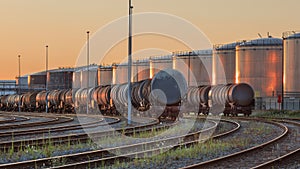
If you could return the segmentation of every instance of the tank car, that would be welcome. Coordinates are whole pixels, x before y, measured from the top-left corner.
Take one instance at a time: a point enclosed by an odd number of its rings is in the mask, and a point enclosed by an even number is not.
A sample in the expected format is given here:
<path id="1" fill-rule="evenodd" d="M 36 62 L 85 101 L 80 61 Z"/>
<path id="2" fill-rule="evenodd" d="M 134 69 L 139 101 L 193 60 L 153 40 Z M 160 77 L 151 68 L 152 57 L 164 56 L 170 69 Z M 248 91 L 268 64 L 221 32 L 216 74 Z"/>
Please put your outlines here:
<path id="1" fill-rule="evenodd" d="M 105 115 L 117 115 L 116 111 L 111 111 L 113 110 L 112 107 L 111 95 L 110 95 L 112 87 L 111 85 L 107 85 L 105 86 L 100 86 L 96 87 L 93 93 L 93 98 L 96 102 L 101 113 Z"/>
<path id="2" fill-rule="evenodd" d="M 189 87 L 187 94 L 186 100 L 184 105 L 184 109 L 188 111 L 198 112 L 198 115 L 202 114 L 207 115 L 209 114 L 209 104 L 208 106 L 209 97 L 208 97 L 211 86 L 201 86 L 197 87 L 193 86 L 195 87 Z"/>
<path id="3" fill-rule="evenodd" d="M 63 94 L 63 90 L 54 90 L 50 91 L 47 97 L 48 99 L 48 106 L 49 112 L 58 112 L 60 109 L 61 98 L 61 94 Z"/>
<path id="4" fill-rule="evenodd" d="M 28 92 L 30 93 L 26 93 L 23 95 L 22 102 L 22 111 L 28 112 L 32 112 L 35 111 L 36 107 L 36 97 L 38 93 L 39 92 Z"/>
<path id="5" fill-rule="evenodd" d="M 240 113 L 246 115 L 244 116 L 248 116 L 252 113 L 252 109 L 254 105 L 254 91 L 252 87 L 248 84 L 244 83 L 239 83 L 241 84 L 235 84 L 219 85 L 213 86 L 209 94 L 210 106 L 211 107 L 221 105 L 225 105 L 223 112 L 225 116 L 231 115 L 236 116 Z"/>
<path id="6" fill-rule="evenodd" d="M 74 100 L 73 96 L 75 95 L 76 91 L 75 89 L 68 89 L 70 90 L 66 90 L 61 96 L 61 106 L 62 110 L 60 110 L 64 113 L 74 113 L 75 110 L 74 109 L 75 105 L 74 107 Z"/>
<path id="7" fill-rule="evenodd" d="M 96 105 L 94 100 L 93 99 L 93 95 L 95 88 L 84 88 L 77 90 L 75 93 L 75 100 L 74 104 L 76 112 L 79 113 L 88 113 L 88 114 L 95 113 L 96 109 Z M 87 111 L 87 102 L 88 104 L 88 112 Z"/>
<path id="8" fill-rule="evenodd" d="M 41 112 L 45 110 L 46 108 L 46 98 L 49 93 L 49 91 L 45 92 L 47 91 L 43 91 L 39 92 L 36 96 L 36 111 Z"/>
<path id="9" fill-rule="evenodd" d="M 5 95 L 1 96 L 1 110 L 4 111 L 6 110 L 7 106 L 7 100 L 9 95 Z"/>

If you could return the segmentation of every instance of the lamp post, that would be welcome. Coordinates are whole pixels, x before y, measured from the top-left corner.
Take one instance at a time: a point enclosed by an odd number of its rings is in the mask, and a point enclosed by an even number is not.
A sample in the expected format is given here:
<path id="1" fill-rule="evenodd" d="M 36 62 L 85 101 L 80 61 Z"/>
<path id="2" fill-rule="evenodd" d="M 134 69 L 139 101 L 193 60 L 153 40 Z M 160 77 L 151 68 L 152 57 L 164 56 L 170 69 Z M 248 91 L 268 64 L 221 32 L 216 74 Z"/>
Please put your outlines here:
<path id="1" fill-rule="evenodd" d="M 18 55 L 18 59 L 19 71 L 18 86 L 18 91 L 19 89 L 18 94 L 19 94 L 18 98 L 19 97 L 18 102 L 18 106 L 19 114 L 21 112 L 21 108 L 20 104 L 21 100 L 21 93 L 20 84 L 21 70 L 21 65 L 20 61 L 21 55 Z"/>
<path id="2" fill-rule="evenodd" d="M 128 46 L 128 125 L 132 124 L 131 123 L 131 113 L 132 109 L 131 96 L 131 81 L 132 63 L 132 13 L 133 7 L 131 1 L 133 0 L 129 0 L 129 29 Z"/>
<path id="3" fill-rule="evenodd" d="M 89 90 L 89 33 L 91 32 L 87 31 L 86 34 L 87 32 L 87 102 L 86 111 L 88 115 L 89 113 L 89 94 L 88 96 L 89 92 L 88 94 Z"/>
<path id="4" fill-rule="evenodd" d="M 46 94 L 46 113 L 48 113 L 48 45 L 44 46 L 46 47 L 46 82 L 45 86 Z"/>

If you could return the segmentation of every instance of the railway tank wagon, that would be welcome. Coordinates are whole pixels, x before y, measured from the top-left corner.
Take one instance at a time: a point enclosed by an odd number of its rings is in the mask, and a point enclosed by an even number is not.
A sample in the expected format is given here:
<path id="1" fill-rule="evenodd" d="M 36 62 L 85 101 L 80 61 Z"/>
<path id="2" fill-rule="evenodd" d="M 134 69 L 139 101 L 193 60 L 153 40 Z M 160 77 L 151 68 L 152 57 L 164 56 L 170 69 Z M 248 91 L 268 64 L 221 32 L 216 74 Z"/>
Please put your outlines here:
<path id="1" fill-rule="evenodd" d="M 172 120 L 176 119 L 179 113 L 181 102 L 186 93 L 187 87 L 185 79 L 183 75 L 179 72 L 175 70 L 167 69 L 159 72 L 152 79 L 148 79 L 133 83 L 132 82 L 131 100 L 133 107 L 133 113 L 158 118 L 161 120 L 173 119 Z M 103 113 L 113 115 L 122 115 L 126 116 L 127 112 L 128 102 L 128 86 L 126 82 L 124 84 L 101 86 L 95 89 L 93 94 L 93 98 L 97 103 L 102 114 Z"/>
<path id="2" fill-rule="evenodd" d="M 30 93 L 26 93 L 23 95 L 22 104 L 22 111 L 28 112 L 32 112 L 36 110 L 36 97 L 38 93 L 39 92 L 28 92 Z"/>
<path id="3" fill-rule="evenodd" d="M 252 109 L 254 106 L 254 91 L 252 87 L 248 84 L 244 83 L 239 83 L 241 84 L 237 84 L 217 85 L 212 87 L 210 92 L 209 93 L 209 103 L 210 107 L 217 106 L 223 106 L 224 104 L 224 108 L 223 112 L 225 116 L 231 115 L 236 116 L 240 113 L 246 115 L 244 116 L 248 116 L 252 113 Z M 221 113 L 219 112 L 211 112 L 214 113 Z"/>

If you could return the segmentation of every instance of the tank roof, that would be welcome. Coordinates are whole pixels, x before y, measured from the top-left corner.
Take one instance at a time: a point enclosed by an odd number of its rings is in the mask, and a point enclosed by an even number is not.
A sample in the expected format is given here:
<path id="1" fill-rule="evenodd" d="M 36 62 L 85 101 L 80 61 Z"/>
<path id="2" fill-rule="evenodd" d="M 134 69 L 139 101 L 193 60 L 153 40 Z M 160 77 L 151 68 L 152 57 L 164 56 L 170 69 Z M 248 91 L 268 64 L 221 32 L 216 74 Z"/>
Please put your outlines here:
<path id="1" fill-rule="evenodd" d="M 300 38 L 300 33 L 296 33 L 294 34 L 293 34 L 285 38 L 286 39 L 296 39 Z"/>
<path id="2" fill-rule="evenodd" d="M 239 46 L 281 46 L 283 44 L 283 40 L 279 38 L 275 38 L 269 37 L 271 38 L 263 38 L 247 41 L 240 44 Z"/>
<path id="3" fill-rule="evenodd" d="M 233 42 L 235 43 L 231 43 L 222 45 L 219 45 L 214 49 L 219 50 L 235 50 L 236 46 L 240 44 L 239 42 Z"/>

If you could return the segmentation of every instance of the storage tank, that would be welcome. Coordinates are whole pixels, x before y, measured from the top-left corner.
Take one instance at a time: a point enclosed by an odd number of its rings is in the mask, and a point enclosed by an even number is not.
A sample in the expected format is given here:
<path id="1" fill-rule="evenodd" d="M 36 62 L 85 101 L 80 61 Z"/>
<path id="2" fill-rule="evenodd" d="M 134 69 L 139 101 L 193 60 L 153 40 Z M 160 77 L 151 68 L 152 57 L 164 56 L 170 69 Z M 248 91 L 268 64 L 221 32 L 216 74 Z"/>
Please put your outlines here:
<path id="1" fill-rule="evenodd" d="M 71 89 L 72 87 L 72 82 L 74 69 L 70 68 L 58 68 L 60 69 L 50 70 L 48 73 L 47 80 L 48 86 L 48 90 L 56 90 Z"/>
<path id="2" fill-rule="evenodd" d="M 284 40 L 284 91 L 286 96 L 289 97 L 300 97 L 300 85 L 299 81 L 300 73 L 300 66 L 299 68 L 300 62 L 300 32 L 294 32 L 286 32 L 283 34 Z"/>
<path id="3" fill-rule="evenodd" d="M 213 71 L 212 75 L 213 80 L 212 81 L 213 85 L 220 84 L 235 83 L 236 81 L 236 46 L 240 44 L 239 42 L 234 42 L 236 43 L 232 43 L 220 45 L 216 45 L 214 46 L 213 55 Z"/>
<path id="4" fill-rule="evenodd" d="M 44 90 L 46 86 L 46 72 L 38 72 L 40 73 L 35 73 L 28 76 L 28 85 L 29 89 L 40 90 Z"/>
<path id="5" fill-rule="evenodd" d="M 75 72 L 74 73 L 75 75 L 73 77 L 73 89 L 85 88 L 87 87 L 87 83 L 89 83 L 89 87 L 94 87 L 98 85 L 98 66 L 96 65 L 90 65 L 88 70 L 87 66 L 76 68 Z M 87 80 L 89 76 L 89 81 L 87 81 Z"/>
<path id="6" fill-rule="evenodd" d="M 150 61 L 147 59 L 143 60 L 137 60 L 133 62 L 132 72 L 133 74 L 133 82 L 136 82 L 148 79 L 150 78 Z"/>
<path id="7" fill-rule="evenodd" d="M 100 66 L 98 69 L 98 84 L 99 86 L 106 85 L 110 85 L 112 84 L 113 76 L 113 70 L 112 66 Z"/>
<path id="8" fill-rule="evenodd" d="M 164 56 L 152 57 L 150 59 L 150 78 L 154 78 L 152 77 L 159 72 L 161 70 L 168 69 L 172 69 L 173 67 L 173 55 L 168 55 Z"/>
<path id="9" fill-rule="evenodd" d="M 255 92 L 255 97 L 275 97 L 280 94 L 282 89 L 282 59 L 283 55 L 282 48 L 282 39 L 269 37 L 270 38 L 264 38 L 248 41 L 242 43 L 236 47 L 236 71 L 237 83 L 241 82 L 250 84 L 253 88 Z"/>
<path id="10" fill-rule="evenodd" d="M 113 76 L 116 76 L 112 78 L 114 78 L 114 82 L 116 82 L 113 84 L 123 84 L 128 82 L 128 64 L 126 63 L 120 63 L 122 64 L 117 64 L 113 65 Z"/>
<path id="11" fill-rule="evenodd" d="M 174 68 L 182 73 L 187 81 L 188 86 L 192 86 L 209 85 L 211 84 L 212 64 L 212 50 L 210 49 L 208 50 L 201 50 L 184 52 L 180 52 L 174 53 L 175 57 L 173 60 Z"/>

